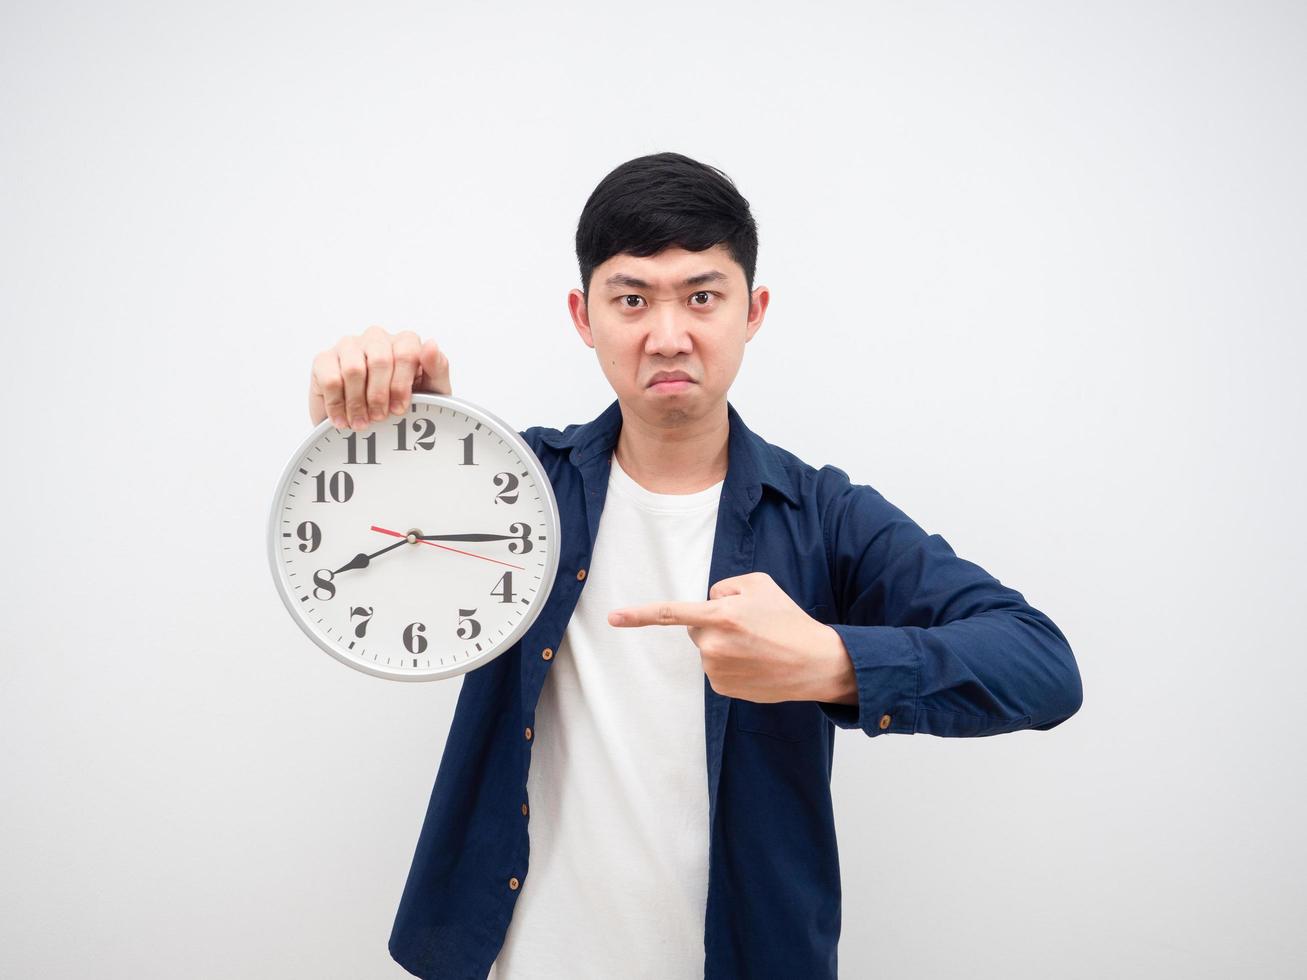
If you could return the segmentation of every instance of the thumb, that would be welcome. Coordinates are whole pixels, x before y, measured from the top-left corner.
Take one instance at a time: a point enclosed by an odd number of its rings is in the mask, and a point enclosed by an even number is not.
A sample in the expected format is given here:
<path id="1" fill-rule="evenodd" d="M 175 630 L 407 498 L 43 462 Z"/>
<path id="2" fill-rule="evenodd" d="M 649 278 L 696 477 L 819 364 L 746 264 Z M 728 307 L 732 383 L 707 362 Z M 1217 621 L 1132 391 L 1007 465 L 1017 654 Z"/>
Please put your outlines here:
<path id="1" fill-rule="evenodd" d="M 418 376 L 414 381 L 414 390 L 446 395 L 452 395 L 449 359 L 439 348 L 434 339 L 429 339 L 421 347 L 419 356 L 420 370 Z"/>
<path id="2" fill-rule="evenodd" d="M 745 584 L 745 576 L 741 575 L 720 579 L 709 588 L 709 599 L 718 599 L 733 595 L 742 594 Z"/>

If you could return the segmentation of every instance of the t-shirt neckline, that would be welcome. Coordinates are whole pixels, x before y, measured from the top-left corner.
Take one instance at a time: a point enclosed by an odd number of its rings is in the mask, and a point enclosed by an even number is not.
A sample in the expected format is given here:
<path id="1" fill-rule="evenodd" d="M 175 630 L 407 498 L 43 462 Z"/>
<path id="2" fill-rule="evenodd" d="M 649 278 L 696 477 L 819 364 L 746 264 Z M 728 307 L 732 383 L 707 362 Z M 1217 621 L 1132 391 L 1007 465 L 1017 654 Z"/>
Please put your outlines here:
<path id="1" fill-rule="evenodd" d="M 616 490 L 623 496 L 645 510 L 680 513 L 710 508 L 717 505 L 724 485 L 724 479 L 702 490 L 686 494 L 670 494 L 651 491 L 639 484 L 621 467 L 614 452 L 610 457 L 611 462 L 609 485 L 610 490 Z"/>

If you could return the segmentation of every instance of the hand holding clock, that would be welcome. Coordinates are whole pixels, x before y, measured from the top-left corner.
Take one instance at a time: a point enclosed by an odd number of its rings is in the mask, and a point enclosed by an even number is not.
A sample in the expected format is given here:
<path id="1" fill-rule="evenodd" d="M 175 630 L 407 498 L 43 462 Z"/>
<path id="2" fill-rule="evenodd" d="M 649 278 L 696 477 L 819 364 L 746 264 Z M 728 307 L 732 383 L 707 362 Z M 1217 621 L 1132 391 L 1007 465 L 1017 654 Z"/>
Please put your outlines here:
<path id="1" fill-rule="evenodd" d="M 314 427 L 284 465 L 275 493 L 267 527 L 269 562 L 280 597 L 293 620 L 316 645 L 342 663 L 367 673 L 393 680 L 435 680 L 457 676 L 494 659 L 526 634 L 550 595 L 559 564 L 560 518 L 549 477 L 524 434 L 489 410 L 452 394 L 448 359 L 435 343 L 406 330 L 393 335 L 374 325 L 358 336 L 347 336 L 313 358 L 308 406 Z M 405 544 L 421 545 L 428 556 L 381 560 Z M 394 524 L 409 514 L 436 525 Z M 386 542 L 366 543 L 367 533 L 391 536 Z M 508 532 L 455 531 L 450 528 L 494 528 Z M 379 564 L 371 574 L 345 574 Z M 434 557 L 426 548 L 452 553 Z M 379 517 L 391 527 L 369 523 Z"/>
<path id="2" fill-rule="evenodd" d="M 408 409 L 411 394 L 414 390 L 452 396 L 449 373 L 449 360 L 432 338 L 424 342 L 412 331 L 402 331 L 393 335 L 378 326 L 371 326 L 359 336 L 348 335 L 316 356 L 312 365 L 309 395 L 309 409 L 312 422 L 316 425 L 329 417 L 337 428 L 366 429 L 371 422 L 384 420 L 388 414 L 403 416 Z"/>

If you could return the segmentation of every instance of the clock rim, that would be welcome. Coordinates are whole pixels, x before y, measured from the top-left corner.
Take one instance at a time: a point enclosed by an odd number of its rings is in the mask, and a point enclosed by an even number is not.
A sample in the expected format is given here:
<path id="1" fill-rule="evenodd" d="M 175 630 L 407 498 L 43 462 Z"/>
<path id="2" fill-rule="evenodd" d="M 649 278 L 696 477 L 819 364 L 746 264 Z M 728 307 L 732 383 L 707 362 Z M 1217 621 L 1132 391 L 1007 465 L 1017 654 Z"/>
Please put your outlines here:
<path id="1" fill-rule="evenodd" d="M 269 513 L 266 532 L 269 566 L 281 600 L 294 622 L 321 649 L 338 661 L 362 673 L 387 680 L 419 682 L 451 679 L 487 665 L 508 650 L 526 634 L 548 602 L 561 560 L 561 520 L 551 481 L 537 455 L 515 429 L 494 413 L 480 405 L 456 396 L 414 391 L 409 398 L 409 412 L 415 402 L 444 407 L 463 413 L 486 425 L 515 447 L 544 496 L 546 517 L 553 543 L 541 580 L 542 600 L 531 607 L 515 628 L 487 654 L 464 663 L 414 672 L 368 664 L 349 658 L 329 640 L 318 633 L 297 607 L 279 562 L 280 508 L 286 492 L 305 454 L 329 429 L 341 434 L 355 430 L 338 428 L 327 418 L 314 427 L 289 458 L 278 480 Z M 363 434 L 381 423 L 370 421 Z"/>

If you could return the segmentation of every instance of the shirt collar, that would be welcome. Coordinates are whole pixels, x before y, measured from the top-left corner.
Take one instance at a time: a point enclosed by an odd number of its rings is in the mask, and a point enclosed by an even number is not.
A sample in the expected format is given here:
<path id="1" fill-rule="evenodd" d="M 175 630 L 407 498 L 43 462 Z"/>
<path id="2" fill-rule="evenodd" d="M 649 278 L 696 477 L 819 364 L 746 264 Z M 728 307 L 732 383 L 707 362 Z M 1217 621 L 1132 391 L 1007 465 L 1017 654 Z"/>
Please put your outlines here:
<path id="1" fill-rule="evenodd" d="M 728 481 L 746 489 L 760 484 L 770 486 L 797 506 L 799 500 L 791 472 L 785 467 L 772 446 L 747 427 L 732 404 L 727 401 L 729 427 L 728 448 Z M 573 463 L 579 466 L 598 454 L 611 451 L 615 445 L 623 422 L 619 399 L 615 399 L 601 414 L 589 422 L 569 424 L 562 432 L 545 431 L 540 438 L 555 449 L 568 449 Z M 749 497 L 756 500 L 758 495 L 750 492 Z"/>

